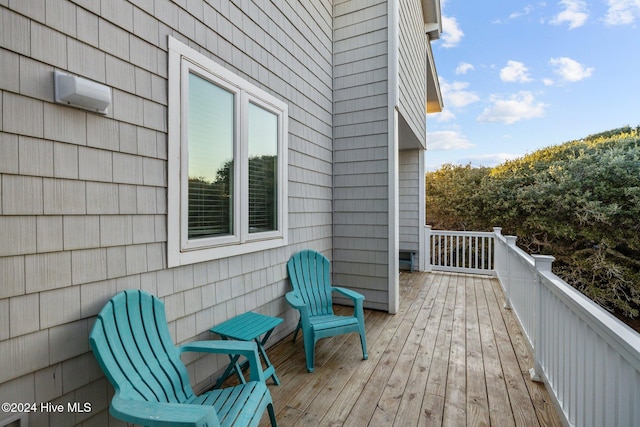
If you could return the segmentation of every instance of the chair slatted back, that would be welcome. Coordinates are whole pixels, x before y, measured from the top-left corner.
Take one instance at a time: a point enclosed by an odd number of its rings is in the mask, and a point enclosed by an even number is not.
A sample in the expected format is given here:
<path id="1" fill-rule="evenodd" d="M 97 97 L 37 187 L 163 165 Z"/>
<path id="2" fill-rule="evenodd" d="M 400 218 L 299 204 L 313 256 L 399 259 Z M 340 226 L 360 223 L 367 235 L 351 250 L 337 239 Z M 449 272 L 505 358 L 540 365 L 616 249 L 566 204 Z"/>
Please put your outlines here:
<path id="1" fill-rule="evenodd" d="M 111 299 L 100 312 L 90 335 L 90 344 L 101 367 L 116 390 L 120 392 L 122 397 L 137 400 L 179 403 L 183 403 L 193 398 L 194 394 L 189 383 L 187 371 L 169 334 L 163 302 L 143 291 L 129 290 L 120 293 Z"/>
<path id="2" fill-rule="evenodd" d="M 293 255 L 287 263 L 287 267 L 291 283 L 295 292 L 302 298 L 305 303 L 309 306 L 312 316 L 333 314 L 331 290 L 330 265 L 330 261 L 320 253 L 310 250 L 304 250 Z"/>

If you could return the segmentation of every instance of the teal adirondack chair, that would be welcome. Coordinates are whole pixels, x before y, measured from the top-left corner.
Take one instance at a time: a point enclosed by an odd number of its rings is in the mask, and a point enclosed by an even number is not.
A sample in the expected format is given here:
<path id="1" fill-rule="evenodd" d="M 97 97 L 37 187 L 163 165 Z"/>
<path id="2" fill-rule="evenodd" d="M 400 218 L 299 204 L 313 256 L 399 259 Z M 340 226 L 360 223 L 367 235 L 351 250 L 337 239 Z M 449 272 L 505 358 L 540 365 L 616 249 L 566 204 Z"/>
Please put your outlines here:
<path id="1" fill-rule="evenodd" d="M 164 305 L 159 299 L 143 291 L 129 289 L 114 296 L 105 306 L 99 314 L 90 335 L 90 345 L 102 369 L 116 391 L 110 406 L 110 413 L 115 417 L 127 422 L 148 426 L 190 426 L 197 427 L 232 426 L 257 426 L 267 408 L 272 426 L 277 426 L 271 396 L 266 384 L 258 357 L 256 344 L 252 342 L 222 341 L 208 341 L 192 342 L 179 347 L 173 345 L 166 321 Z M 234 387 L 210 391 L 197 397 L 192 390 L 186 368 L 180 358 L 180 354 L 187 351 L 232 354 L 240 354 L 248 359 L 250 366 L 250 382 Z"/>
<path id="2" fill-rule="evenodd" d="M 330 276 L 330 261 L 320 253 L 309 250 L 304 250 L 293 255 L 286 264 L 293 291 L 286 294 L 286 301 L 300 312 L 300 319 L 294 334 L 294 342 L 298 332 L 302 328 L 307 368 L 309 372 L 314 372 L 315 348 L 316 342 L 323 338 L 354 332 L 359 332 L 364 360 L 368 359 L 364 321 L 363 304 L 364 296 L 354 291 L 340 287 L 332 287 Z M 337 292 L 351 299 L 354 305 L 354 316 L 339 316 L 334 314 L 332 305 L 332 292 Z"/>

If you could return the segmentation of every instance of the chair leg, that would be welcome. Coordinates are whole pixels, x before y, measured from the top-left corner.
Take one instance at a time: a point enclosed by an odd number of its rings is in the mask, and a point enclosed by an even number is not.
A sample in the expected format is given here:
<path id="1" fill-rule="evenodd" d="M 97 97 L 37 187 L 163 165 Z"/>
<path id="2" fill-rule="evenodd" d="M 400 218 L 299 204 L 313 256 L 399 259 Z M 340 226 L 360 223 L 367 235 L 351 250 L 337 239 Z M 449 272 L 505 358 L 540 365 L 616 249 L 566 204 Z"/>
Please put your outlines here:
<path id="1" fill-rule="evenodd" d="M 366 338 L 364 330 L 361 330 L 360 333 L 360 337 L 363 355 L 363 359 L 366 360 L 368 359 L 367 347 L 366 342 Z"/>
<path id="2" fill-rule="evenodd" d="M 358 320 L 358 326 L 361 343 L 363 355 L 363 359 L 366 360 L 368 359 L 367 347 L 366 342 L 366 337 L 364 321 L 364 314 L 362 305 L 360 302 L 354 309 L 355 315 Z"/>
<path id="3" fill-rule="evenodd" d="M 310 333 L 304 334 L 303 332 L 305 354 L 308 372 L 311 373 L 314 371 L 315 351 L 315 343 L 314 339 Z"/>
<path id="4" fill-rule="evenodd" d="M 274 409 L 273 404 L 270 403 L 267 407 L 268 412 L 270 420 L 271 426 L 273 427 L 277 427 L 277 422 Z"/>
<path id="5" fill-rule="evenodd" d="M 296 330 L 294 332 L 293 338 L 293 342 L 295 342 L 297 337 L 297 335 L 299 331 L 301 328 L 301 320 L 300 320 L 297 325 Z"/>

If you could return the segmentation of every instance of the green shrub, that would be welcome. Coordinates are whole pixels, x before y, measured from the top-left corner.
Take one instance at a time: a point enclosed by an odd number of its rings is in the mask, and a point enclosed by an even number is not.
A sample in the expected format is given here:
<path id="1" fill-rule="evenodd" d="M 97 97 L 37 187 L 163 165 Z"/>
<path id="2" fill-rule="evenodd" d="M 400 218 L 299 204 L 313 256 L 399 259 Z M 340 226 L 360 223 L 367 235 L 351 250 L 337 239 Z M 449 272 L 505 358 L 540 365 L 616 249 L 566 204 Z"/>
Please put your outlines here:
<path id="1" fill-rule="evenodd" d="M 640 311 L 640 129 L 627 127 L 589 136 L 584 139 L 542 149 L 494 168 L 446 165 L 426 176 L 426 197 L 427 223 L 442 229 L 490 230 L 494 226 L 502 226 L 504 234 L 518 235 L 518 244 L 531 253 L 553 254 L 556 258 L 554 272 L 608 310 L 627 317 L 639 317 Z"/>

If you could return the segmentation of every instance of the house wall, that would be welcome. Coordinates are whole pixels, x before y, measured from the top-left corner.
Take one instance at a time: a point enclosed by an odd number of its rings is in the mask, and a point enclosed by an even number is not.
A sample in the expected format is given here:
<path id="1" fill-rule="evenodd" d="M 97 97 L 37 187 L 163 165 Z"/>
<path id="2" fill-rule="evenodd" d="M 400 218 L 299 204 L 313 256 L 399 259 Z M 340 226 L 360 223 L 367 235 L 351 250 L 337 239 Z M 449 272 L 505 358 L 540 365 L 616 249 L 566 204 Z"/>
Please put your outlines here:
<path id="1" fill-rule="evenodd" d="M 164 299 L 172 338 L 177 342 L 211 338 L 208 328 L 244 311 L 252 310 L 286 318 L 270 340 L 274 342 L 292 329 L 297 319 L 282 298 L 288 289 L 285 264 L 291 254 L 303 248 L 312 248 L 332 256 L 333 161 L 344 182 L 337 206 L 350 190 L 379 181 L 383 189 L 386 169 L 376 161 L 378 138 L 383 146 L 385 122 L 373 124 L 375 131 L 358 139 L 366 151 L 365 164 L 375 166 L 375 174 L 353 174 L 352 163 L 344 164 L 356 152 L 338 137 L 340 151 L 334 156 L 332 149 L 334 106 L 332 84 L 345 81 L 333 78 L 332 2 L 328 0 L 228 1 L 111 0 L 56 0 L 0 1 L 0 396 L 6 402 L 92 402 L 91 413 L 29 414 L 30 425 L 118 424 L 106 412 L 112 391 L 89 350 L 87 338 L 97 312 L 114 293 L 127 288 L 142 288 Z M 167 35 L 173 36 L 289 104 L 289 243 L 287 247 L 171 269 L 166 268 L 167 204 Z M 53 69 L 67 71 L 112 87 L 114 100 L 106 117 L 53 103 Z M 189 356 L 185 359 L 196 391 L 211 384 L 211 375 L 227 363 L 223 358 Z M 342 216 L 341 226 L 354 219 L 347 201 L 335 216 Z M 339 135 L 346 139 L 358 125 L 341 120 Z M 374 76 L 386 60 L 373 55 L 369 69 Z M 377 194 L 372 194 L 362 207 L 377 209 Z M 373 251 L 376 271 L 384 274 L 383 261 Z M 346 72 L 347 65 L 340 69 L 345 80 L 360 77 Z M 347 188 L 346 181 L 358 184 Z"/>
<path id="2" fill-rule="evenodd" d="M 426 127 L 427 67 L 427 49 L 428 39 L 425 33 L 422 11 L 421 0 L 399 0 L 399 33 L 398 38 L 399 64 L 398 68 L 399 78 L 398 110 L 408 125 L 416 141 L 412 142 L 400 140 L 400 147 L 422 148 L 426 150 Z"/>
<path id="3" fill-rule="evenodd" d="M 399 156 L 399 249 L 415 251 L 417 256 L 414 261 L 416 269 L 420 264 L 424 235 L 425 212 L 424 199 L 424 155 L 426 147 L 426 130 L 427 66 L 427 46 L 429 42 L 424 30 L 421 0 L 399 0 L 399 40 L 398 44 L 399 58 L 398 110 L 400 114 L 399 143 L 401 149 Z"/>
<path id="4" fill-rule="evenodd" d="M 420 197 L 421 182 L 420 177 L 424 182 L 424 173 L 421 174 L 420 156 L 424 156 L 424 150 L 415 149 L 413 150 L 401 150 L 399 153 L 399 166 L 400 170 L 399 179 L 399 250 L 404 251 L 410 250 L 416 252 L 415 267 L 419 266 L 420 254 L 420 229 L 424 227 L 424 217 L 421 218 Z M 422 188 L 424 191 L 424 184 Z"/>
<path id="5" fill-rule="evenodd" d="M 334 200 L 333 279 L 335 284 L 352 288 L 365 294 L 365 306 L 384 310 L 388 308 L 389 271 L 388 261 L 389 245 L 389 209 L 388 96 L 388 59 L 387 0 L 349 1 L 334 1 L 334 73 L 333 77 L 334 93 Z"/>

